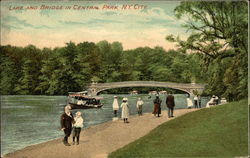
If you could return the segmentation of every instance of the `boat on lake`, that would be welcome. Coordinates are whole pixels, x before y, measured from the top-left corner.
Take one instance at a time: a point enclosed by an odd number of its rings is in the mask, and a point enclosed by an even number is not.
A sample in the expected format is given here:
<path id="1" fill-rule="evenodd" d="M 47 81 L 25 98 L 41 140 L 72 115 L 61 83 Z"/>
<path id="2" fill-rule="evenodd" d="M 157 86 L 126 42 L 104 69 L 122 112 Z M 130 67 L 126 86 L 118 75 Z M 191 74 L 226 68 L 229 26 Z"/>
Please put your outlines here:
<path id="1" fill-rule="evenodd" d="M 85 109 L 96 108 L 100 108 L 104 105 L 101 102 L 102 97 L 96 97 L 87 95 L 87 91 L 82 91 L 84 92 L 69 92 L 68 99 L 68 103 L 71 107 L 73 109 Z"/>

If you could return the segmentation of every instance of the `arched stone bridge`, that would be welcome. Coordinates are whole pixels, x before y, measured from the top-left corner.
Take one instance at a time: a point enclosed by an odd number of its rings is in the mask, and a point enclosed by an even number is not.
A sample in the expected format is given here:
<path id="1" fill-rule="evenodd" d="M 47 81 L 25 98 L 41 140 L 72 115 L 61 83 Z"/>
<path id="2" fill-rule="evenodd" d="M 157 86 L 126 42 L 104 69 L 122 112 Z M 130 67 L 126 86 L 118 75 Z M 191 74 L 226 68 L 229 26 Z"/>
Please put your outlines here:
<path id="1" fill-rule="evenodd" d="M 170 88 L 180 90 L 185 92 L 191 95 L 193 95 L 193 91 L 196 90 L 200 93 L 204 90 L 205 84 L 201 84 L 189 83 L 191 84 L 186 83 L 182 83 L 166 82 L 147 81 L 146 81 L 127 81 L 123 82 L 119 82 L 101 83 L 97 83 L 93 82 L 88 88 L 87 90 L 89 94 L 93 95 L 97 95 L 102 91 L 110 89 L 118 88 L 131 87 L 157 87 Z"/>

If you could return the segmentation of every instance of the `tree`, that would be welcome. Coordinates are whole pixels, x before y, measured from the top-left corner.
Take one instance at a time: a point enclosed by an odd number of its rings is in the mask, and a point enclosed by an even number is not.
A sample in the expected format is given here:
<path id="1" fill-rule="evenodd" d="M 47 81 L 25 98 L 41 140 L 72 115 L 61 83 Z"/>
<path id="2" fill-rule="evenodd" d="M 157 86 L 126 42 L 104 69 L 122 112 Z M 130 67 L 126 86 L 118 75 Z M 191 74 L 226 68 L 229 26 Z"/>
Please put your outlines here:
<path id="1" fill-rule="evenodd" d="M 57 94 L 58 89 L 54 88 L 50 88 L 52 87 L 56 87 L 51 85 L 55 85 L 55 75 L 54 77 L 55 71 L 57 71 L 60 67 L 58 48 L 57 48 L 53 50 L 55 51 L 49 50 L 43 50 L 46 55 L 47 56 L 43 59 L 42 64 L 41 73 L 39 77 L 40 83 L 38 87 L 37 88 L 41 93 L 42 94 L 48 94 L 50 95 Z M 60 84 L 59 82 L 58 84 Z"/>
<path id="2" fill-rule="evenodd" d="M 85 42 L 83 43 L 79 43 L 77 46 L 78 52 L 77 56 L 75 60 L 77 61 L 76 73 L 75 74 L 76 80 L 81 90 L 89 83 L 90 83 L 93 78 L 96 79 L 98 78 L 98 81 L 100 81 L 98 77 L 101 65 L 100 60 L 100 52 L 98 48 L 95 44 L 96 43 Z"/>
<path id="3" fill-rule="evenodd" d="M 181 2 L 181 4 L 175 8 L 175 14 L 177 18 L 189 18 L 185 25 L 188 31 L 193 31 L 186 40 L 181 40 L 180 37 L 175 37 L 171 34 L 165 38 L 169 41 L 178 43 L 179 51 L 184 52 L 200 53 L 203 54 L 204 67 L 208 67 L 215 61 L 219 63 L 226 58 L 230 58 L 231 62 L 234 63 L 225 68 L 228 70 L 218 71 L 219 72 L 227 72 L 224 76 L 220 75 L 215 79 L 214 74 L 208 74 L 208 81 L 214 82 L 207 87 L 211 92 L 216 90 L 212 87 L 217 87 L 218 89 L 222 86 L 227 86 L 223 89 L 227 92 L 219 92 L 221 96 L 224 95 L 229 98 L 239 99 L 248 96 L 246 91 L 247 87 L 246 81 L 247 79 L 247 51 L 248 45 L 247 41 L 248 23 L 248 9 L 247 2 L 243 1 L 220 1 L 216 2 L 212 1 L 201 1 L 197 2 Z M 237 93 L 236 91 L 233 96 L 230 91 L 237 89 Z M 238 69 L 242 69 L 239 73 Z M 233 78 L 235 80 L 229 80 Z M 238 66 L 236 70 L 236 65 Z M 236 83 L 241 83 L 240 85 Z"/>
<path id="4" fill-rule="evenodd" d="M 41 67 L 41 62 L 42 58 L 41 54 L 41 50 L 32 45 L 29 45 L 25 47 L 24 48 L 22 51 L 23 56 L 22 60 L 23 60 L 21 68 L 18 69 L 21 70 L 21 75 L 17 84 L 14 90 L 19 94 L 40 94 L 40 92 L 36 89 L 39 84 L 39 78 Z"/>
<path id="5" fill-rule="evenodd" d="M 177 37 L 175 38 L 171 35 L 167 36 L 167 40 L 175 42 L 178 42 L 181 50 L 185 52 L 190 49 L 193 52 L 203 53 L 212 58 L 221 58 L 230 57 L 234 56 L 241 51 L 247 52 L 248 43 L 247 42 L 247 34 L 248 28 L 247 11 L 248 9 L 246 1 L 228 1 L 230 2 L 220 1 L 216 2 L 212 1 L 202 1 L 200 2 L 181 2 L 181 4 L 175 8 L 175 13 L 177 18 L 185 17 L 189 18 L 187 22 L 184 26 L 186 27 L 188 31 L 193 31 L 186 41 L 181 40 Z M 230 49 L 234 49 L 235 50 L 229 53 L 225 51 Z"/>
<path id="6" fill-rule="evenodd" d="M 1 72 L 0 76 L 1 80 L 0 89 L 0 94 L 5 95 L 10 94 L 14 94 L 14 87 L 16 83 L 17 79 L 15 73 L 15 71 L 14 62 L 12 61 L 7 57 L 3 58 L 2 56 L 1 59 Z"/>

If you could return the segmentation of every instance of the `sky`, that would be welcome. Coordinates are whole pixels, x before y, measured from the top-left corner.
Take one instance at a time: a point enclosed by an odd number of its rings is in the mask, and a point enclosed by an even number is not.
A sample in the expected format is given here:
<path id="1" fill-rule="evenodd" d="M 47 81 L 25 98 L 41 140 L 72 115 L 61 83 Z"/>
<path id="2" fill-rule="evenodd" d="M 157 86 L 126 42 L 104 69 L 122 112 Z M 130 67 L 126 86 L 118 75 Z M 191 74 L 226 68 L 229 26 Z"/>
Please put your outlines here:
<path id="1" fill-rule="evenodd" d="M 115 41 L 121 42 L 124 50 L 133 49 L 139 47 L 143 47 L 147 46 L 152 48 L 158 46 L 165 48 L 167 50 L 175 48 L 175 44 L 165 40 L 165 37 L 170 34 L 177 35 L 184 39 L 187 37 L 186 29 L 182 26 L 186 21 L 176 19 L 174 15 L 174 8 L 180 3 L 176 1 L 132 1 L 128 2 L 124 1 L 62 1 L 58 2 L 42 1 L 36 2 L 27 1 L 19 2 L 1 1 L 1 45 L 26 46 L 30 44 L 34 45 L 40 48 L 48 47 L 50 48 L 66 46 L 64 44 L 71 41 L 77 43 L 87 41 L 96 43 L 103 40 L 107 40 L 111 43 Z M 88 6 L 92 6 L 100 9 L 82 9 Z M 43 6 L 51 7 L 47 10 Z M 58 7 L 62 9 L 53 9 L 53 7 Z M 126 9 L 122 8 L 126 4 Z M 66 9 L 67 5 L 71 8 Z M 129 4 L 131 7 L 127 8 Z"/>

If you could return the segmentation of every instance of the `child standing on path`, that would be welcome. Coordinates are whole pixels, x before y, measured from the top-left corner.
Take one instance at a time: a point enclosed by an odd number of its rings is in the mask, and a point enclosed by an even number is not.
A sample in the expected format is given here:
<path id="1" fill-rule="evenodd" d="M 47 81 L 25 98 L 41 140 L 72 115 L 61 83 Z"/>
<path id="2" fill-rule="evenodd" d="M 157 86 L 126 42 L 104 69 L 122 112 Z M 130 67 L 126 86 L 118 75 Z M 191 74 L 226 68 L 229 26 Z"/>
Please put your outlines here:
<path id="1" fill-rule="evenodd" d="M 114 96 L 113 107 L 113 109 L 115 117 L 117 117 L 117 113 L 119 109 L 119 106 L 117 96 Z"/>
<path id="2" fill-rule="evenodd" d="M 77 113 L 76 111 L 76 116 L 74 117 L 75 123 L 73 125 L 74 132 L 73 133 L 73 146 L 75 143 L 75 136 L 77 139 L 77 144 L 76 142 L 77 146 L 79 144 L 79 140 L 81 129 L 83 126 L 83 121 L 84 121 L 81 115 L 82 114 L 79 110 Z"/>
<path id="3" fill-rule="evenodd" d="M 137 104 L 136 107 L 137 105 L 138 115 L 142 115 L 142 107 L 144 103 L 141 98 L 138 98 Z"/>
<path id="4" fill-rule="evenodd" d="M 123 98 L 123 103 L 121 104 L 122 112 L 122 116 L 121 116 L 124 121 L 124 123 L 130 123 L 128 122 L 129 114 L 129 106 L 127 102 L 129 100 L 127 98 Z"/>

